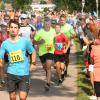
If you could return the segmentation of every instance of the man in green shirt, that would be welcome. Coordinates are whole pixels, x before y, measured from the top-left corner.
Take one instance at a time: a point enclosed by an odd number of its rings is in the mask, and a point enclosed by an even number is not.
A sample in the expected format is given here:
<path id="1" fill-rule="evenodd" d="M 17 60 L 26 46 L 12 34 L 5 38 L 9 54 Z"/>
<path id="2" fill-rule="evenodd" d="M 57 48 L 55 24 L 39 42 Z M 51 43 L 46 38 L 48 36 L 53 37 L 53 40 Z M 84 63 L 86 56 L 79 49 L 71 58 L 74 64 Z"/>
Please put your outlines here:
<path id="1" fill-rule="evenodd" d="M 55 35 L 56 34 L 54 29 L 52 28 L 51 27 L 51 21 L 47 16 L 44 20 L 44 28 L 40 29 L 36 34 L 34 38 L 34 44 L 38 45 L 38 51 L 39 57 L 43 66 L 44 69 L 46 73 L 47 84 L 46 82 L 45 89 L 48 90 L 49 90 L 50 86 L 51 76 L 51 66 L 53 62 L 54 56 L 54 44 L 53 43 Z"/>
<path id="2" fill-rule="evenodd" d="M 60 20 L 61 28 L 61 32 L 65 34 L 67 38 L 71 39 L 70 40 L 74 38 L 75 34 L 75 32 L 73 28 L 70 24 L 66 23 L 66 16 L 64 14 L 60 16 Z M 66 67 L 65 70 L 64 75 L 62 75 L 63 80 L 65 75 L 66 78 L 67 74 L 67 70 L 69 62 L 69 59 L 70 49 L 70 47 L 65 55 L 65 63 Z"/>

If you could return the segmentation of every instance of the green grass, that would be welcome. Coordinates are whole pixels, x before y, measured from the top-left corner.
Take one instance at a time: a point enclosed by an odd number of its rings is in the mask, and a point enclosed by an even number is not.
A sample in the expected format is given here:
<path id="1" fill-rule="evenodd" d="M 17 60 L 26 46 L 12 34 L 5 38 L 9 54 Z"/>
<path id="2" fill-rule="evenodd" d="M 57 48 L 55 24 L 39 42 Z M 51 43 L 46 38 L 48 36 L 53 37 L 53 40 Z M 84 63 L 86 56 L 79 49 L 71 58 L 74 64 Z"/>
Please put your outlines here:
<path id="1" fill-rule="evenodd" d="M 76 100 L 89 100 L 88 96 L 92 95 L 92 89 L 90 81 L 86 78 L 86 75 L 83 71 L 83 70 L 85 67 L 84 68 L 85 64 L 84 66 L 84 60 L 82 55 L 82 51 L 81 53 L 79 49 L 80 45 L 79 47 L 79 41 L 77 37 L 75 40 L 75 42 L 77 50 L 76 54 L 77 56 L 77 67 L 78 71 L 77 84 L 78 89 L 77 98 Z"/>

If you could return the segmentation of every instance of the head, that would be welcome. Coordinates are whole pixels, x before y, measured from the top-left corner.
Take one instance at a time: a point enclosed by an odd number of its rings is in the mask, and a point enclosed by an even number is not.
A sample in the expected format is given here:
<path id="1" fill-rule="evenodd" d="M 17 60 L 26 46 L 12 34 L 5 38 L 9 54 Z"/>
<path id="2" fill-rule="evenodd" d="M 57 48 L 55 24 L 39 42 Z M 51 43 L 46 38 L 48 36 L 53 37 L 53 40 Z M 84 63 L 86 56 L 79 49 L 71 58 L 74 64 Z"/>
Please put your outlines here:
<path id="1" fill-rule="evenodd" d="M 41 17 L 39 15 L 37 18 L 37 23 L 40 23 L 41 21 Z"/>
<path id="2" fill-rule="evenodd" d="M 8 23 L 4 22 L 2 24 L 1 22 L 0 28 L 1 26 L 1 30 L 3 33 L 7 32 L 7 24 Z"/>
<path id="3" fill-rule="evenodd" d="M 31 22 L 33 23 L 37 23 L 37 18 L 35 14 L 33 15 L 31 15 Z"/>
<path id="4" fill-rule="evenodd" d="M 31 22 L 31 21 L 30 17 L 27 17 L 27 24 L 30 24 Z"/>
<path id="5" fill-rule="evenodd" d="M 45 17 L 44 20 L 44 29 L 47 31 L 49 31 L 51 26 L 51 21 L 49 17 Z"/>
<path id="6" fill-rule="evenodd" d="M 19 31 L 20 27 L 19 23 L 17 21 L 13 20 L 12 19 L 9 23 L 9 33 L 12 38 L 16 37 L 17 36 L 18 36 Z"/>
<path id="7" fill-rule="evenodd" d="M 10 20 L 10 16 L 6 14 L 5 16 L 4 14 L 4 22 L 6 22 L 8 24 Z"/>
<path id="8" fill-rule="evenodd" d="M 14 20 L 19 22 L 19 16 L 14 16 Z"/>
<path id="9" fill-rule="evenodd" d="M 63 25 L 66 23 L 66 17 L 63 13 L 60 17 L 60 24 Z"/>
<path id="10" fill-rule="evenodd" d="M 51 20 L 51 25 L 54 29 L 57 23 L 57 21 L 55 20 Z"/>
<path id="11" fill-rule="evenodd" d="M 95 45 L 100 45 L 100 39 L 96 39 L 95 41 Z"/>
<path id="12" fill-rule="evenodd" d="M 28 18 L 26 14 L 22 14 L 21 17 L 21 24 L 26 26 L 28 23 L 27 22 L 27 18 Z"/>
<path id="13" fill-rule="evenodd" d="M 55 28 L 57 34 L 60 33 L 61 29 L 61 27 L 60 23 L 56 23 Z"/>

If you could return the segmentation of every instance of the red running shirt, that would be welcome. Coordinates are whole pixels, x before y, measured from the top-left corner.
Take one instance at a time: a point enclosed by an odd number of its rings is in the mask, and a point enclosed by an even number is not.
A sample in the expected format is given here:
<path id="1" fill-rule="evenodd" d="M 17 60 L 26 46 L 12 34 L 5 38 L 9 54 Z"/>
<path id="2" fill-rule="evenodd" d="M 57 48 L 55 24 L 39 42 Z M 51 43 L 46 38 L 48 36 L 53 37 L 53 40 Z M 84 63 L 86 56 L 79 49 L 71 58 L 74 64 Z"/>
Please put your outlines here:
<path id="1" fill-rule="evenodd" d="M 2 42 L 8 38 L 9 38 L 9 34 L 8 33 L 3 36 L 2 32 L 0 32 L 0 47 L 2 43 Z"/>
<path id="2" fill-rule="evenodd" d="M 68 38 L 62 33 L 61 34 L 56 36 L 55 39 L 55 44 L 57 45 L 57 49 L 55 46 L 55 49 L 54 54 L 57 54 L 64 55 L 63 49 L 64 51 L 65 44 L 68 44 L 70 42 Z"/>

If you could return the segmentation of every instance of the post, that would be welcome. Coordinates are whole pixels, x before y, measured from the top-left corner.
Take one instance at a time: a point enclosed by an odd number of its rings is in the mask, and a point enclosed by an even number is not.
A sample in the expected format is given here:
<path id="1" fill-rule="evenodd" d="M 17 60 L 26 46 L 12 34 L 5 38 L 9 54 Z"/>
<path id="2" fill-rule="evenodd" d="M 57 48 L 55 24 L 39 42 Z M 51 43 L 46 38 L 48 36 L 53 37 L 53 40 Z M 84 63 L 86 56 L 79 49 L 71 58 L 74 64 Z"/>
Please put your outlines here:
<path id="1" fill-rule="evenodd" d="M 98 7 L 99 5 L 98 0 L 96 0 L 96 5 L 97 15 L 97 19 L 99 14 Z"/>
<path id="2" fill-rule="evenodd" d="M 85 0 L 82 0 L 82 14 L 84 9 L 85 4 Z"/>

